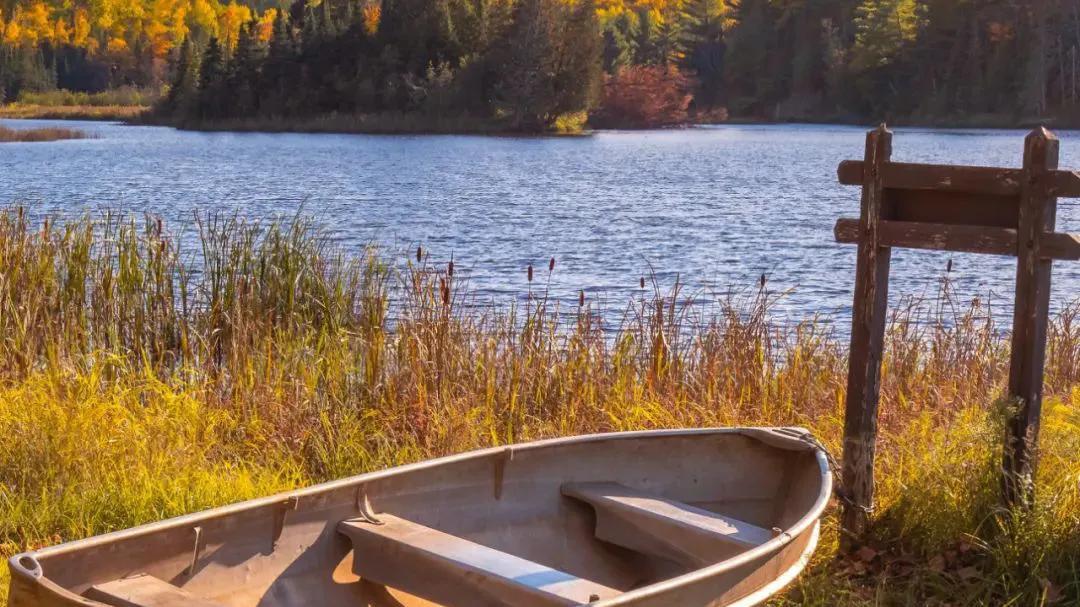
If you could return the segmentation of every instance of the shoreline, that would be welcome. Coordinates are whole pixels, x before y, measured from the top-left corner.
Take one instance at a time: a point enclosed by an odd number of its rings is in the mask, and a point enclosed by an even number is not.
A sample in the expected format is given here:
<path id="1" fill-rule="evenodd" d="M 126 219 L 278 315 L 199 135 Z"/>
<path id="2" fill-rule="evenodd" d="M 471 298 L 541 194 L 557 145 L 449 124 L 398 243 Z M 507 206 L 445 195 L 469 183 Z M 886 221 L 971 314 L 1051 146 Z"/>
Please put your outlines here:
<path id="1" fill-rule="evenodd" d="M 361 115 L 329 114 L 296 119 L 278 120 L 263 118 L 246 118 L 201 122 L 179 121 L 154 117 L 149 106 L 49 106 L 16 104 L 0 105 L 0 119 L 99 121 L 115 121 L 134 126 L 165 126 L 187 131 L 220 132 L 340 134 L 401 135 L 464 135 L 522 137 L 579 136 L 598 132 L 668 130 L 729 125 L 829 125 L 873 128 L 877 121 L 847 116 L 833 116 L 818 118 L 767 119 L 741 116 L 732 117 L 722 122 L 694 122 L 662 127 L 606 126 L 602 128 L 586 128 L 579 132 L 524 133 L 511 130 L 491 120 L 467 116 L 431 117 L 394 112 Z M 989 114 L 960 118 L 899 118 L 886 121 L 887 125 L 904 128 L 1022 130 L 1041 126 L 1061 130 L 1080 130 L 1080 119 L 1069 117 L 1025 118 Z"/>

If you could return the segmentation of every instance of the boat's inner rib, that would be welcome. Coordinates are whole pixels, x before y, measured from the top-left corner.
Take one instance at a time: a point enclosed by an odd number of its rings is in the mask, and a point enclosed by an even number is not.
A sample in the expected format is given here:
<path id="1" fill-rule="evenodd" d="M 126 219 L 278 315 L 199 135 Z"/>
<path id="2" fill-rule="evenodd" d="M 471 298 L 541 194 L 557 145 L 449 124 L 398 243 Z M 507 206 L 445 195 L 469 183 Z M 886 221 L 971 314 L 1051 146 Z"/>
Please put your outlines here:
<path id="1" fill-rule="evenodd" d="M 92 586 L 85 594 L 86 598 L 117 607 L 222 607 L 221 605 L 195 596 L 182 589 L 150 575 L 139 575 Z"/>
<path id="2" fill-rule="evenodd" d="M 692 567 L 699 567 L 714 564 L 769 541 L 774 535 L 773 531 L 741 520 L 610 482 L 568 483 L 562 486 L 562 494 L 589 504 L 594 508 L 597 520 L 595 534 L 598 539 L 639 552 L 661 557 Z"/>
<path id="3" fill-rule="evenodd" d="M 351 539 L 354 548 L 353 571 L 362 578 L 450 607 L 510 606 L 521 607 L 550 607 L 579 605 L 621 594 L 618 590 L 434 529 L 387 514 L 378 514 L 382 525 L 360 520 L 342 521 L 337 528 Z"/>

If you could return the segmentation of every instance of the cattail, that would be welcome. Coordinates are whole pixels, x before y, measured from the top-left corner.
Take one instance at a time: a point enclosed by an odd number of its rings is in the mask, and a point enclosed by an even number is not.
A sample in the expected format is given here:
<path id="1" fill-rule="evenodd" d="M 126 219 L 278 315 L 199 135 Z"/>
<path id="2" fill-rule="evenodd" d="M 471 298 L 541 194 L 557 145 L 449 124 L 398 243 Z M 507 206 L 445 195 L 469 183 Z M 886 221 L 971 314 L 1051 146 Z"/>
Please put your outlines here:
<path id="1" fill-rule="evenodd" d="M 579 295 L 579 307 L 583 307 L 585 303 L 585 294 L 584 290 L 580 290 Z"/>
<path id="2" fill-rule="evenodd" d="M 443 305 L 449 305 L 450 301 L 450 290 L 445 279 L 440 278 L 440 286 L 442 298 Z"/>
<path id="3" fill-rule="evenodd" d="M 452 259 L 448 264 L 447 269 L 447 275 L 452 278 L 454 274 L 455 267 L 454 262 Z"/>
<path id="4" fill-rule="evenodd" d="M 767 280 L 766 274 L 762 273 L 760 277 L 760 288 L 763 289 L 765 288 Z"/>
<path id="5" fill-rule="evenodd" d="M 949 259 L 947 263 L 946 272 L 949 273 L 951 272 L 953 263 L 951 258 Z"/>
<path id="6" fill-rule="evenodd" d="M 551 257 L 549 261 L 549 272 L 553 272 L 555 265 L 555 257 Z"/>
<path id="7" fill-rule="evenodd" d="M 160 217 L 156 218 L 156 227 L 157 235 L 160 236 L 163 232 L 163 224 L 162 220 Z"/>
<path id="8" fill-rule="evenodd" d="M 527 270 L 527 279 L 530 284 L 533 280 L 534 273 L 534 269 L 532 264 L 529 264 Z"/>
<path id="9" fill-rule="evenodd" d="M 639 281 L 639 287 L 642 289 L 646 288 L 645 287 L 645 280 L 643 276 L 642 276 Z"/>
<path id="10" fill-rule="evenodd" d="M 422 246 L 418 246 L 416 252 L 416 260 L 419 264 L 422 260 Z"/>

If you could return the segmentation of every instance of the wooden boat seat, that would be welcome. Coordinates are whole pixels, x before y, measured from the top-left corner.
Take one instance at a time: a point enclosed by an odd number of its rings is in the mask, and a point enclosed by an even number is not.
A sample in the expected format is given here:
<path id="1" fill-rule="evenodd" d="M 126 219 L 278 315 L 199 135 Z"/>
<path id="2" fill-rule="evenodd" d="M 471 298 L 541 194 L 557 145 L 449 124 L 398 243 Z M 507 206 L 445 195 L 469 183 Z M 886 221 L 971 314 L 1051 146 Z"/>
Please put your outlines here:
<path id="1" fill-rule="evenodd" d="M 740 520 L 611 482 L 565 483 L 561 489 L 563 495 L 591 504 L 596 514 L 595 535 L 598 539 L 639 552 L 669 559 L 681 564 L 699 567 L 719 562 L 769 541 L 774 535 L 772 531 Z"/>
<path id="2" fill-rule="evenodd" d="M 92 586 L 83 594 L 86 598 L 117 607 L 223 607 L 221 604 L 202 599 L 180 588 L 152 576 L 144 574 Z"/>
<path id="3" fill-rule="evenodd" d="M 340 522 L 337 530 L 351 539 L 354 549 L 354 572 L 362 578 L 450 607 L 546 607 L 579 605 L 618 595 L 619 591 L 486 546 L 387 514 L 379 514 L 380 525 L 357 519 Z"/>

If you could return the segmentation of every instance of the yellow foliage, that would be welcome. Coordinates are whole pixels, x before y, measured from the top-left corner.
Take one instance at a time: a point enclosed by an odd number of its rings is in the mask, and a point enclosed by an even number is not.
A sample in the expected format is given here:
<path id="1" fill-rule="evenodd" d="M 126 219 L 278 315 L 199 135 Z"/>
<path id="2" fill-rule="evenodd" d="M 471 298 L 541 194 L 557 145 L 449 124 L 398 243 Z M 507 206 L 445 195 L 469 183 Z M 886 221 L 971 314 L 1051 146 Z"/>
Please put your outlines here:
<path id="1" fill-rule="evenodd" d="M 70 41 L 71 36 L 71 32 L 66 21 L 62 19 L 58 19 L 55 23 L 53 29 L 53 34 L 52 39 L 58 43 L 66 43 Z"/>
<path id="2" fill-rule="evenodd" d="M 229 3 L 220 13 L 218 17 L 219 31 L 218 36 L 224 47 L 231 50 L 235 48 L 238 41 L 240 28 L 245 23 L 251 19 L 252 14 L 250 9 L 246 6 L 233 3 Z"/>
<path id="3" fill-rule="evenodd" d="M 364 22 L 365 28 L 369 34 L 373 34 L 377 32 L 381 18 L 381 5 L 377 4 L 368 4 L 363 9 Z"/>
<path id="4" fill-rule="evenodd" d="M 75 11 L 73 33 L 71 43 L 79 47 L 86 47 L 91 29 L 91 22 L 85 9 L 80 8 Z"/>
<path id="5" fill-rule="evenodd" d="M 22 34 L 21 29 L 17 21 L 11 20 L 5 27 L 3 40 L 5 44 L 14 46 L 20 44 L 22 41 Z"/>
<path id="6" fill-rule="evenodd" d="M 106 48 L 109 53 L 122 53 L 128 51 L 128 44 L 123 38 L 115 37 L 108 41 Z"/>
<path id="7" fill-rule="evenodd" d="M 274 22 L 277 18 L 278 10 L 274 8 L 270 8 L 259 17 L 256 32 L 258 40 L 262 42 L 267 42 L 272 38 Z"/>

